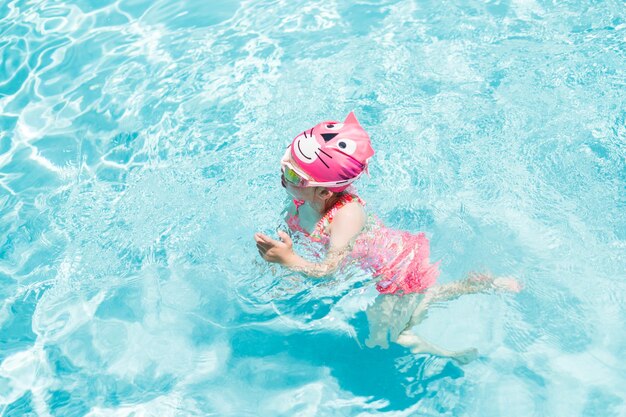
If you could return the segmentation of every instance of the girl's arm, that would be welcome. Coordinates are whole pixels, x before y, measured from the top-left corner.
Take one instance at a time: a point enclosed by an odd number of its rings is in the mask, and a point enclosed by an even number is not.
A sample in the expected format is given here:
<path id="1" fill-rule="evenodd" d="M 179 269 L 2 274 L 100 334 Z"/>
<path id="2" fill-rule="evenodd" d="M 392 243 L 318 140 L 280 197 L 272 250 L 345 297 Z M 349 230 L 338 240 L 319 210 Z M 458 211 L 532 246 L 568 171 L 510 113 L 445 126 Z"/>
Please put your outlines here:
<path id="1" fill-rule="evenodd" d="M 349 252 L 349 248 L 345 248 L 340 250 L 330 250 L 321 262 L 312 262 L 303 258 L 291 250 L 291 253 L 280 261 L 276 262 L 294 271 L 303 273 L 311 277 L 318 278 L 329 275 L 335 271 L 341 262 Z M 282 241 L 291 248 L 291 242 L 284 239 L 283 233 L 287 239 L 291 239 L 284 232 L 280 232 Z M 266 254 L 263 259 L 273 262 Z"/>
<path id="2" fill-rule="evenodd" d="M 278 241 L 259 233 L 255 234 L 255 239 L 261 256 L 268 261 L 282 264 L 292 270 L 304 273 L 312 277 L 320 277 L 328 275 L 334 272 L 345 257 L 349 254 L 351 249 L 350 244 L 361 231 L 365 223 L 365 214 L 361 205 L 357 203 L 350 203 L 338 210 L 330 226 L 330 240 L 329 251 L 321 262 L 310 262 L 296 254 L 292 248 L 292 241 L 288 234 L 282 231 L 278 232 L 282 241 Z"/>

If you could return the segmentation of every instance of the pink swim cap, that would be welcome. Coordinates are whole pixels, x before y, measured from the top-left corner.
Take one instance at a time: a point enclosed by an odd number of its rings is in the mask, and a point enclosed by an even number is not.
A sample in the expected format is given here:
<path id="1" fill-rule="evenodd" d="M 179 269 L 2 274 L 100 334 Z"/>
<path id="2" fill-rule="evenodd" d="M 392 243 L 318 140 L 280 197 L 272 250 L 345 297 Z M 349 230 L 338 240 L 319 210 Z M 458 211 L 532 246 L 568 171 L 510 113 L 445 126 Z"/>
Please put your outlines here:
<path id="1" fill-rule="evenodd" d="M 334 121 L 325 121 L 298 135 L 290 144 L 292 160 L 296 162 L 299 168 L 318 182 L 331 182 L 346 181 L 345 185 L 328 189 L 334 192 L 339 192 L 345 190 L 367 167 L 368 161 L 374 153 L 369 136 L 361 126 L 352 111 L 342 123 Z"/>

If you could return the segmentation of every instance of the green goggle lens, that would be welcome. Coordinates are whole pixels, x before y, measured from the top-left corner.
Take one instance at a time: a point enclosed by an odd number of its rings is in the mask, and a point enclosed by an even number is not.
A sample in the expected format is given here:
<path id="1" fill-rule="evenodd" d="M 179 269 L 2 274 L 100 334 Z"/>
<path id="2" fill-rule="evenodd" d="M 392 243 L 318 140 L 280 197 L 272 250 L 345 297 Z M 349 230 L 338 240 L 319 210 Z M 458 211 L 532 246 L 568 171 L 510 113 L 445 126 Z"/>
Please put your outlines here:
<path id="1" fill-rule="evenodd" d="M 286 181 L 294 185 L 299 186 L 304 182 L 302 177 L 298 174 L 292 169 L 288 167 L 286 167 L 284 171 L 283 175 Z"/>

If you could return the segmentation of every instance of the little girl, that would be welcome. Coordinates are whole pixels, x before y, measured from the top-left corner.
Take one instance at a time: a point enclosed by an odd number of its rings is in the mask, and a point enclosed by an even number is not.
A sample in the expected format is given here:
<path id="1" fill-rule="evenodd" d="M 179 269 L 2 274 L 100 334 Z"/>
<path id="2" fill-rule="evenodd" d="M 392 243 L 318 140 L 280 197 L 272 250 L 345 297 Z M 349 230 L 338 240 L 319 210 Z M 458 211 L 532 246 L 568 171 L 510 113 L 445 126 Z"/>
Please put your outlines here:
<path id="1" fill-rule="evenodd" d="M 312 240 L 323 244 L 327 249 L 326 257 L 319 262 L 311 262 L 297 255 L 292 248 L 292 240 L 287 233 L 279 230 L 280 242 L 260 233 L 255 233 L 255 240 L 260 254 L 266 261 L 278 263 L 290 269 L 304 273 L 312 277 L 321 277 L 331 274 L 347 259 L 356 259 L 378 279 L 376 288 L 380 294 L 367 312 L 370 330 L 366 345 L 386 347 L 388 338 L 416 353 L 429 353 L 451 357 L 465 364 L 477 354 L 475 350 L 452 352 L 435 347 L 409 331 L 423 319 L 428 305 L 434 301 L 450 300 L 463 294 L 494 289 L 519 291 L 519 284 L 512 278 L 493 278 L 487 275 L 473 275 L 465 281 L 437 286 L 435 282 L 439 274 L 438 263 L 431 264 L 429 258 L 429 242 L 424 233 L 415 234 L 387 228 L 373 216 L 365 216 L 364 201 L 348 187 L 365 171 L 374 152 L 368 135 L 351 112 L 343 123 L 332 121 L 323 122 L 299 134 L 291 143 L 281 161 L 282 185 L 294 199 L 288 210 L 287 223 L 292 230 L 301 232 Z"/>

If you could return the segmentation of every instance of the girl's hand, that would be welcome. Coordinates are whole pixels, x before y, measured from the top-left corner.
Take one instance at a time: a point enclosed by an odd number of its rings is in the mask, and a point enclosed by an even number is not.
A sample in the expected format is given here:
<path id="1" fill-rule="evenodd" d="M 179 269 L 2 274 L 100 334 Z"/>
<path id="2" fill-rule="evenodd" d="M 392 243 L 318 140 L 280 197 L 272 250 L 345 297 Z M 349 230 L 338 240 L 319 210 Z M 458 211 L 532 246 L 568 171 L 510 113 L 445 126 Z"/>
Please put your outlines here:
<path id="1" fill-rule="evenodd" d="M 263 259 L 269 262 L 278 263 L 282 265 L 289 265 L 296 256 L 292 249 L 293 245 L 290 236 L 286 233 L 282 231 L 278 231 L 278 234 L 282 241 L 275 240 L 261 233 L 256 233 L 254 236 L 259 253 Z"/>

